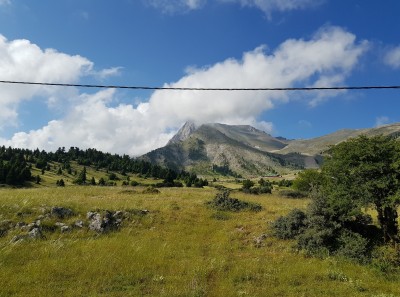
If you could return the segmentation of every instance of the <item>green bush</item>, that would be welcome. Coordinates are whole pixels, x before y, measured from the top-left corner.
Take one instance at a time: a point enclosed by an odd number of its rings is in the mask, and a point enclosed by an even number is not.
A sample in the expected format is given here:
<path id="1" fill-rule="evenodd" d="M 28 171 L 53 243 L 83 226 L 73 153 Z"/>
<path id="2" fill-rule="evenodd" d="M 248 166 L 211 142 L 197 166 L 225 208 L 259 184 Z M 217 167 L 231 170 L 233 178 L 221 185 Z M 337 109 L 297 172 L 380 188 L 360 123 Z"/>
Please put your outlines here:
<path id="1" fill-rule="evenodd" d="M 307 198 L 307 194 L 303 192 L 295 190 L 280 190 L 279 193 L 280 196 L 283 197 L 295 199 Z"/>
<path id="2" fill-rule="evenodd" d="M 361 263 L 366 263 L 370 257 L 370 251 L 368 245 L 368 240 L 360 235 L 360 234 L 345 230 L 338 239 L 338 248 L 335 253 L 339 256 Z"/>
<path id="3" fill-rule="evenodd" d="M 372 256 L 372 265 L 380 271 L 385 273 L 392 272 L 400 272 L 400 248 L 398 245 L 397 247 L 385 245 L 377 248 L 373 251 Z"/>
<path id="4" fill-rule="evenodd" d="M 235 211 L 235 212 L 243 210 L 258 211 L 262 209 L 261 205 L 255 203 L 243 201 L 240 200 L 235 198 L 229 198 L 230 192 L 228 191 L 225 191 L 218 193 L 212 201 L 207 202 L 207 205 L 217 210 L 222 211 Z"/>
<path id="5" fill-rule="evenodd" d="M 306 226 L 306 221 L 307 217 L 305 213 L 298 209 L 294 209 L 286 216 L 279 217 L 273 224 L 274 234 L 277 237 L 281 239 L 292 239 L 303 233 Z"/>

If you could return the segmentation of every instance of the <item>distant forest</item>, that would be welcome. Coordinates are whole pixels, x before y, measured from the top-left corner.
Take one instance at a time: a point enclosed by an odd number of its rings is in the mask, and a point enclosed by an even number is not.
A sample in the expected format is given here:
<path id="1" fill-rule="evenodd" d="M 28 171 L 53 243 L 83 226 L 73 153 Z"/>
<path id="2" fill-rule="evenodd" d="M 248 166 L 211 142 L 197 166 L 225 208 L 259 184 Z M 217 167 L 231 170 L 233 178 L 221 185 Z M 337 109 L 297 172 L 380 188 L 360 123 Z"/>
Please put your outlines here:
<path id="1" fill-rule="evenodd" d="M 59 163 L 62 169 L 71 172 L 71 162 L 74 161 L 83 166 L 89 166 L 98 170 L 102 169 L 113 172 L 117 172 L 123 175 L 130 174 L 140 174 L 149 177 L 161 179 L 165 181 L 170 182 L 178 178 L 183 180 L 192 182 L 197 179 L 197 176 L 183 171 L 179 173 L 173 170 L 152 164 L 146 161 L 136 159 L 126 155 L 121 156 L 117 154 L 104 153 L 95 149 L 90 149 L 82 150 L 76 147 L 71 147 L 68 151 L 63 147 L 54 152 L 41 151 L 38 149 L 34 150 L 14 148 L 2 146 L 0 149 L 0 184 L 4 184 L 17 186 L 26 185 L 27 182 L 33 181 L 31 170 L 33 166 L 39 169 L 45 170 L 49 168 L 49 162 L 55 162 Z"/>

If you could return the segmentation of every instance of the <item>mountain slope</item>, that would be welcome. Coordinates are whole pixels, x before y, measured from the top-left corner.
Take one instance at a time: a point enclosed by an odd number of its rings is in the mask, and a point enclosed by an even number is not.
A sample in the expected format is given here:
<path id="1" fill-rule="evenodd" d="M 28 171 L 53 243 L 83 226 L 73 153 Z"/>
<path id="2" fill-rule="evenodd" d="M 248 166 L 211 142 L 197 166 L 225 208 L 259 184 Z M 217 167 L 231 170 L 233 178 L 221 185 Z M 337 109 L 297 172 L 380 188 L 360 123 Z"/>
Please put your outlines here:
<path id="1" fill-rule="evenodd" d="M 303 140 L 294 140 L 289 142 L 287 146 L 274 152 L 282 154 L 295 153 L 295 152 L 311 156 L 321 154 L 325 151 L 331 146 L 337 144 L 350 138 L 356 137 L 362 135 L 370 136 L 383 135 L 387 135 L 398 136 L 400 133 L 400 123 L 393 123 L 395 124 L 386 125 L 375 128 L 359 129 L 353 129 L 355 130 L 348 129 L 340 130 L 330 134 L 323 136 L 311 139 Z"/>
<path id="2" fill-rule="evenodd" d="M 191 124 L 185 124 L 173 139 L 164 147 L 151 152 L 141 157 L 145 160 L 175 169 L 195 170 L 198 173 L 211 173 L 214 165 L 227 168 L 236 173 L 244 175 L 268 175 L 285 172 L 290 168 L 302 168 L 308 163 L 315 167 L 316 163 L 312 157 L 308 157 L 297 154 L 289 154 L 283 155 L 271 153 L 270 150 L 278 150 L 287 146 L 287 140 L 274 138 L 266 133 L 249 126 L 234 126 L 219 124 L 204 124 L 194 130 L 188 128 Z M 190 130 L 190 134 L 186 132 Z M 180 141 L 177 139 L 184 139 Z"/>

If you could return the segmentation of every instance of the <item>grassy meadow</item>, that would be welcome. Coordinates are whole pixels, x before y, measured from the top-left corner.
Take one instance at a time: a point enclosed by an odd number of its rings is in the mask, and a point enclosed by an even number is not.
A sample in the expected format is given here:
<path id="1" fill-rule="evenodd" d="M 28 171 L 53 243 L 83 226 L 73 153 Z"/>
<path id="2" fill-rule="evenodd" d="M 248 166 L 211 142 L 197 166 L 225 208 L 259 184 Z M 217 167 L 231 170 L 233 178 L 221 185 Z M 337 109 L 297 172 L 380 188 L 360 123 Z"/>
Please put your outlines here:
<path id="1" fill-rule="evenodd" d="M 12 242 L 13 237 L 20 234 L 21 230 L 13 229 L 0 238 L 0 296 L 319 296 L 400 296 L 400 276 L 385 274 L 370 266 L 363 266 L 335 258 L 319 259 L 297 253 L 292 249 L 293 242 L 278 240 L 271 235 L 269 223 L 294 208 L 305 208 L 309 200 L 283 198 L 274 194 L 250 195 L 233 191 L 232 197 L 261 204 L 263 208 L 261 212 L 222 212 L 208 208 L 205 203 L 213 198 L 218 191 L 213 188 L 162 188 L 158 194 L 144 194 L 142 187 L 108 187 L 68 186 L 64 188 L 44 187 L 25 189 L 0 189 L 0 221 L 33 222 L 45 211 L 54 206 L 68 207 L 74 211 L 74 216 L 59 221 L 67 224 L 86 219 L 86 212 L 94 210 L 148 210 L 148 214 L 140 215 L 136 212 L 128 219 L 123 221 L 119 230 L 99 235 L 86 227 L 63 233 L 59 230 L 44 231 L 45 239 Z M 266 233 L 266 238 L 257 244 L 254 239 Z M 47 222 L 44 218 L 41 223 L 49 225 L 55 221 Z"/>

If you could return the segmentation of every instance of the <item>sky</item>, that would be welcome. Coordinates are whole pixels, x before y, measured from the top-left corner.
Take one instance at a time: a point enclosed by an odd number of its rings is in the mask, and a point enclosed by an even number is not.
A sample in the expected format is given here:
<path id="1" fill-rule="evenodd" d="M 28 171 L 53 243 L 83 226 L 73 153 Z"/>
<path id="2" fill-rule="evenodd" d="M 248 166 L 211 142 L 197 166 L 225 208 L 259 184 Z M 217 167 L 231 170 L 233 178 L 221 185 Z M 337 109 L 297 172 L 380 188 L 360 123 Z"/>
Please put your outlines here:
<path id="1" fill-rule="evenodd" d="M 0 0 L 0 80 L 57 83 L 163 87 L 216 88 L 265 88 L 400 85 L 400 0 L 350 0 L 120 0 L 116 1 L 100 0 Z M 112 89 L 16 85 L 0 83 L 0 145 L 54 151 L 60 147 L 94 148 L 107 152 L 137 156 L 164 145 L 187 120 L 198 124 L 216 122 L 228 124 L 251 125 L 272 135 L 294 139 L 318 137 L 342 129 L 369 128 L 400 121 L 400 90 L 300 91 L 179 91 Z"/>

